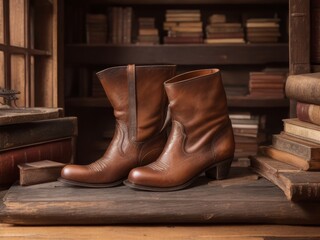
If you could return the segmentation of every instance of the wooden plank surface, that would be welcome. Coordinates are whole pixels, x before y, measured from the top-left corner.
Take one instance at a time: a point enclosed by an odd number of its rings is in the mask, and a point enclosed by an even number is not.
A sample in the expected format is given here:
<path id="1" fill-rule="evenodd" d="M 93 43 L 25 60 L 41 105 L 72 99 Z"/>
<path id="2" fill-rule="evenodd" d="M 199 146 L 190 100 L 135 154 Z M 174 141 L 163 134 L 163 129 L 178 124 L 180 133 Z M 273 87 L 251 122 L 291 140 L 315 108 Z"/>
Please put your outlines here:
<path id="1" fill-rule="evenodd" d="M 221 225 L 201 226 L 183 225 L 177 226 L 173 225 L 167 226 L 160 225 L 150 226 L 86 226 L 78 227 L 74 226 L 60 227 L 28 227 L 0 224 L 0 239 L 12 240 L 15 239 L 25 240 L 29 239 L 36 240 L 56 239 L 63 240 L 81 240 L 85 239 L 96 240 L 104 239 L 121 240 L 138 240 L 142 239 L 147 240 L 163 239 L 176 240 L 193 240 L 197 239 L 208 240 L 242 240 L 246 239 L 253 240 L 274 240 L 279 239 L 284 240 L 319 239 L 320 231 L 320 227 L 310 226 L 303 226 L 251 225 Z"/>
<path id="2" fill-rule="evenodd" d="M 320 224 L 320 204 L 316 202 L 310 202 L 306 204 L 297 204 L 286 200 L 283 192 L 265 179 L 246 181 L 243 185 L 237 183 L 239 176 L 234 175 L 234 184 L 223 185 L 224 180 L 219 182 L 222 184 L 213 184 L 203 177 L 198 179 L 192 188 L 186 189 L 181 191 L 164 193 L 135 191 L 123 186 L 107 189 L 94 189 L 69 187 L 57 182 L 26 187 L 14 186 L 10 189 L 4 199 L 4 207 L 1 212 L 3 222 L 30 225 L 57 225 L 80 224 L 84 225 L 99 224 L 141 224 L 146 223 L 150 224 L 161 223 L 256 223 L 299 224 Z M 236 173 L 234 168 L 232 175 Z M 232 177 L 226 180 L 230 181 Z"/>

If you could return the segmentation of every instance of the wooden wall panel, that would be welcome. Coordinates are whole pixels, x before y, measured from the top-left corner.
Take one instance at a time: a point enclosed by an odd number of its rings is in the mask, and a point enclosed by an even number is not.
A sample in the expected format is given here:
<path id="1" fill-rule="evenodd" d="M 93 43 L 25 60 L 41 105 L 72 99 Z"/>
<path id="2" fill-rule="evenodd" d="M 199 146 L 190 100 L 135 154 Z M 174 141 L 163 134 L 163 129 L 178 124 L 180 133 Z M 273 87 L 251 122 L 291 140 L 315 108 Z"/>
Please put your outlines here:
<path id="1" fill-rule="evenodd" d="M 290 75 L 295 74 L 299 74 L 306 73 L 310 72 L 310 0 L 289 0 L 289 67 Z M 292 100 L 290 102 L 290 117 L 296 117 L 296 101 Z"/>
<path id="2" fill-rule="evenodd" d="M 25 31 L 26 33 L 25 24 L 25 1 L 23 0 L 10 0 L 9 3 L 9 16 L 10 36 L 10 45 L 22 47 L 26 47 Z"/>
<path id="3" fill-rule="evenodd" d="M 5 80 L 4 65 L 4 52 L 0 51 L 0 87 L 4 88 L 5 86 Z"/>
<path id="4" fill-rule="evenodd" d="M 36 58 L 35 59 L 35 68 L 34 72 L 35 80 L 35 106 L 40 106 L 53 107 L 56 105 L 53 101 L 53 95 L 55 94 L 53 90 L 54 88 L 53 84 L 52 63 L 52 58 L 38 57 Z"/>
<path id="5" fill-rule="evenodd" d="M 19 99 L 17 102 L 17 106 L 22 107 L 26 106 L 26 85 L 25 78 L 26 80 L 25 71 L 25 56 L 23 55 L 12 55 L 11 58 L 11 87 L 12 89 L 20 91 Z"/>
<path id="6" fill-rule="evenodd" d="M 4 21 L 3 16 L 4 18 L 3 7 L 3 0 L 0 0 L 0 43 L 4 43 Z"/>

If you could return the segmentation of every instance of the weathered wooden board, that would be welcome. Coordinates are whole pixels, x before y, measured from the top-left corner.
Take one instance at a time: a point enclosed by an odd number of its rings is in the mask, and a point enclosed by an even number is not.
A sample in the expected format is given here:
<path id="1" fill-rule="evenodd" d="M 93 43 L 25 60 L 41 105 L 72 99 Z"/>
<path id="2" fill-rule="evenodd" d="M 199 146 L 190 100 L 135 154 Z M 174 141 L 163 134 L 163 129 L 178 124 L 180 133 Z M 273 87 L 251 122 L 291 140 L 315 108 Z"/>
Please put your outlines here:
<path id="1" fill-rule="evenodd" d="M 2 222 L 26 225 L 68 225 L 115 224 L 190 223 L 258 223 L 291 224 L 320 224 L 320 202 L 311 202 L 298 204 L 287 200 L 281 190 L 266 180 L 262 179 L 257 180 L 252 177 L 239 176 L 234 178 L 234 184 L 231 183 L 231 178 L 227 179 L 228 183 L 214 184 L 202 176 L 191 188 L 175 192 L 153 192 L 135 191 L 123 186 L 106 189 L 95 189 L 68 187 L 58 182 L 42 184 L 26 187 L 14 186 L 9 189 L 4 199 L 3 207 L 0 211 Z M 238 184 L 238 179 L 242 180 L 242 184 Z"/>

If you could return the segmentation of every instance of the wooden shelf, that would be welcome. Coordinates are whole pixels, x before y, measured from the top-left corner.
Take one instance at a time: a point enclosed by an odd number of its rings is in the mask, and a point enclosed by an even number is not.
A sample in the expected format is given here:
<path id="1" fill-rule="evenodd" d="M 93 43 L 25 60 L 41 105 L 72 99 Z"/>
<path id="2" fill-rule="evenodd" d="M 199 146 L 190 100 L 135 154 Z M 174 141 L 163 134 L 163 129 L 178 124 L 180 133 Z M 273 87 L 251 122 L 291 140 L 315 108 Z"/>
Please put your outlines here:
<path id="1" fill-rule="evenodd" d="M 255 4 L 259 5 L 264 4 L 288 4 L 288 0 L 174 0 L 176 1 L 168 0 L 150 0 L 148 1 L 142 0 L 91 0 L 90 3 L 97 4 L 113 4 L 120 5 L 118 4 L 125 5 L 152 5 L 156 4 L 167 5 L 185 5 L 204 4 L 209 5 L 209 4 L 213 5 L 222 4 L 224 5 L 229 4 Z"/>
<path id="2" fill-rule="evenodd" d="M 228 106 L 231 107 L 248 107 L 252 108 L 261 107 L 269 108 L 278 107 L 288 107 L 289 105 L 289 100 L 287 99 L 262 99 L 243 96 L 230 96 L 232 97 L 228 97 Z M 65 103 L 67 107 L 112 107 L 107 99 L 108 98 L 99 98 L 87 97 L 85 98 L 70 98 L 66 99 Z"/>
<path id="3" fill-rule="evenodd" d="M 114 45 L 110 44 L 100 45 L 74 44 L 66 45 L 65 52 L 65 60 L 67 65 L 77 64 L 80 65 L 86 65 L 90 64 L 95 65 L 123 65 L 131 63 L 140 64 L 153 64 L 170 63 L 184 65 L 214 65 L 237 64 L 255 64 L 282 63 L 288 63 L 289 56 L 288 49 L 288 44 L 284 43 L 278 43 L 274 44 L 221 44 L 217 45 L 197 44 L 187 44 L 183 45 L 179 44 L 161 45 Z"/>

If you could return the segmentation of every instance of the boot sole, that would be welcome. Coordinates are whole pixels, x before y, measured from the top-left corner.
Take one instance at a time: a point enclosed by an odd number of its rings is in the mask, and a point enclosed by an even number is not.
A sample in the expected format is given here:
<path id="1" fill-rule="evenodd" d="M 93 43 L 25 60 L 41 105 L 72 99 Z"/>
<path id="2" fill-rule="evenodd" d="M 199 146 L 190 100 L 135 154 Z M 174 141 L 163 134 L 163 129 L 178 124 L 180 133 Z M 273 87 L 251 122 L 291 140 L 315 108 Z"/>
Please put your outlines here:
<path id="1" fill-rule="evenodd" d="M 167 192 L 180 190 L 184 189 L 188 187 L 203 173 L 205 173 L 208 178 L 212 179 L 221 180 L 227 178 L 231 165 L 233 158 L 232 158 L 216 163 L 203 171 L 184 184 L 172 187 L 154 187 L 136 184 L 130 182 L 130 181 L 126 180 L 122 183 L 125 185 L 135 190 L 151 191 L 158 192 Z"/>
<path id="2" fill-rule="evenodd" d="M 89 183 L 85 183 L 69 180 L 65 179 L 60 177 L 60 178 L 57 179 L 58 181 L 68 185 L 79 186 L 79 187 L 94 188 L 108 188 L 115 187 L 123 184 L 123 179 L 112 183 L 101 184 Z"/>

